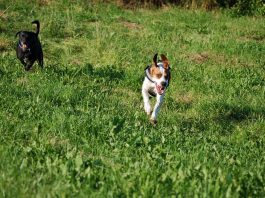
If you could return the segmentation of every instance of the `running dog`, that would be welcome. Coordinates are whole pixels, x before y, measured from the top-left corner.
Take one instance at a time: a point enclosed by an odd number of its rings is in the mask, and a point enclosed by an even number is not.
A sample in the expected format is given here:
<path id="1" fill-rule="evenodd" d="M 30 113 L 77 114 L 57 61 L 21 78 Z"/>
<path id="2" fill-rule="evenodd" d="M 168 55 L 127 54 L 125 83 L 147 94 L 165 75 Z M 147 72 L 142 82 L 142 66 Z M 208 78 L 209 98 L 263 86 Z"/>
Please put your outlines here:
<path id="1" fill-rule="evenodd" d="M 145 111 L 150 118 L 151 124 L 156 125 L 157 123 L 157 116 L 160 108 L 162 104 L 166 89 L 168 88 L 171 76 L 169 62 L 166 56 L 162 54 L 161 57 L 161 61 L 157 62 L 157 54 L 155 54 L 151 65 L 146 67 L 145 72 L 145 76 L 144 81 L 142 87 L 142 94 L 144 103 L 144 107 Z M 153 111 L 152 111 L 149 99 L 151 97 L 156 97 L 156 103 L 154 107 Z"/>
<path id="2" fill-rule="evenodd" d="M 21 62 L 24 66 L 25 71 L 31 70 L 30 69 L 36 60 L 38 60 L 39 65 L 43 68 L 43 53 L 40 41 L 39 40 L 38 36 L 40 29 L 40 24 L 38 20 L 36 20 L 32 22 L 32 24 L 36 24 L 37 26 L 36 32 L 24 31 L 20 31 L 16 33 L 16 37 L 19 36 L 19 39 L 16 50 L 17 57 Z"/>

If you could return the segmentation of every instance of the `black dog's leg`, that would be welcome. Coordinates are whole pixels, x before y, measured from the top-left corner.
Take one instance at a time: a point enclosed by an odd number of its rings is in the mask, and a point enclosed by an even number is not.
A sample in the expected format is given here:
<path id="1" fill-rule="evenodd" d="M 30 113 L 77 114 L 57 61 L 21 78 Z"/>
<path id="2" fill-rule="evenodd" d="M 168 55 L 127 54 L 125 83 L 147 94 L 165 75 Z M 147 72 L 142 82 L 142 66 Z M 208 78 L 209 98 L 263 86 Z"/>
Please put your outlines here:
<path id="1" fill-rule="evenodd" d="M 42 69 L 43 67 L 43 59 L 39 58 L 41 59 L 38 59 L 38 63 L 41 67 Z"/>
<path id="2" fill-rule="evenodd" d="M 35 61 L 30 61 L 26 63 L 25 62 L 24 67 L 25 71 L 29 71 L 31 68 L 34 62 Z"/>
<path id="3" fill-rule="evenodd" d="M 41 67 L 42 69 L 43 67 L 43 56 L 42 51 L 38 59 L 38 63 Z"/>
<path id="4" fill-rule="evenodd" d="M 29 63 L 23 68 L 27 71 L 29 71 L 31 68 L 33 64 L 34 63 Z"/>
<path id="5" fill-rule="evenodd" d="M 20 61 L 23 65 L 25 69 L 27 66 L 27 65 L 22 58 L 21 60 L 20 58 Z"/>
<path id="6" fill-rule="evenodd" d="M 34 62 L 27 62 L 27 63 L 22 59 L 20 59 L 20 60 L 24 67 L 25 71 L 29 71 L 32 66 Z"/>
<path id="7" fill-rule="evenodd" d="M 31 66 L 28 65 L 24 67 L 25 71 L 29 71 Z"/>

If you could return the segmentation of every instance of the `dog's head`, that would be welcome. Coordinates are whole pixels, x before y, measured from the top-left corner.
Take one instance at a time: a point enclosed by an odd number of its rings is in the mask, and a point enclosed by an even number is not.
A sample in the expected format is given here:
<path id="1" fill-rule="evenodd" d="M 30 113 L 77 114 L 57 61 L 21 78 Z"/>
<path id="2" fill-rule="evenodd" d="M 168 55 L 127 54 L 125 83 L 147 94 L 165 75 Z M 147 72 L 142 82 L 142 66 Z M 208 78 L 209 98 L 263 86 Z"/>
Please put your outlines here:
<path id="1" fill-rule="evenodd" d="M 16 38 L 18 35 L 19 39 L 19 43 L 18 44 L 20 48 L 24 51 L 26 51 L 30 49 L 30 47 L 34 41 L 35 37 L 34 33 L 32 32 L 22 31 L 20 31 L 16 33 Z"/>
<path id="2" fill-rule="evenodd" d="M 169 62 L 166 56 L 162 54 L 161 57 L 161 61 L 157 62 L 157 54 L 155 54 L 153 58 L 153 61 L 150 70 L 150 74 L 152 78 L 152 79 L 155 83 L 156 90 L 159 95 L 162 95 L 167 87 L 169 83 L 170 77 L 170 71 Z"/>
<path id="3" fill-rule="evenodd" d="M 24 51 L 26 51 L 30 49 L 30 46 L 36 42 L 40 29 L 40 22 L 37 20 L 36 20 L 32 22 L 32 24 L 36 24 L 37 25 L 36 32 L 24 31 L 20 31 L 16 33 L 16 37 L 19 36 L 19 42 L 18 44 L 20 48 Z"/>

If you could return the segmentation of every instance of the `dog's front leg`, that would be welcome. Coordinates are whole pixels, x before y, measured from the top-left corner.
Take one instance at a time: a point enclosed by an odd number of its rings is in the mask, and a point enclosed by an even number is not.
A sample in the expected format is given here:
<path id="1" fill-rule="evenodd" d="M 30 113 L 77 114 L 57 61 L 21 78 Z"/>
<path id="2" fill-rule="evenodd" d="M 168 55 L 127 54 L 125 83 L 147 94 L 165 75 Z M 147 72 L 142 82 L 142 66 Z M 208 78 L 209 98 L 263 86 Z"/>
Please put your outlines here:
<path id="1" fill-rule="evenodd" d="M 149 100 L 149 95 L 147 90 L 143 89 L 142 90 L 142 94 L 144 103 L 144 107 L 145 111 L 147 114 L 147 115 L 151 115 L 151 106 Z"/>
<path id="2" fill-rule="evenodd" d="M 154 124 L 158 123 L 157 122 L 157 117 L 160 107 L 162 104 L 164 96 L 164 94 L 162 95 L 157 95 L 156 98 L 156 104 L 155 104 L 153 112 L 151 116 L 151 122 Z"/>
<path id="3" fill-rule="evenodd" d="M 28 71 L 30 70 L 33 64 L 34 63 L 31 62 L 27 63 L 24 67 L 25 70 Z"/>

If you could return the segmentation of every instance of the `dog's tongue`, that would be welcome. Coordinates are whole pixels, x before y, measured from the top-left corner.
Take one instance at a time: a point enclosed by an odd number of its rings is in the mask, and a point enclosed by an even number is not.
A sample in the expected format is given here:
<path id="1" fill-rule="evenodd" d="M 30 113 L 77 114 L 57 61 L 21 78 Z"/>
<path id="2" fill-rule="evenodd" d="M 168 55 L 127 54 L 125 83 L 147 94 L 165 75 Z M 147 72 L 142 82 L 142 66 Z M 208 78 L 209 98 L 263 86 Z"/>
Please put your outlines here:
<path id="1" fill-rule="evenodd" d="M 164 92 L 164 87 L 160 86 L 161 85 L 156 85 L 156 87 L 158 94 L 162 95 Z"/>

